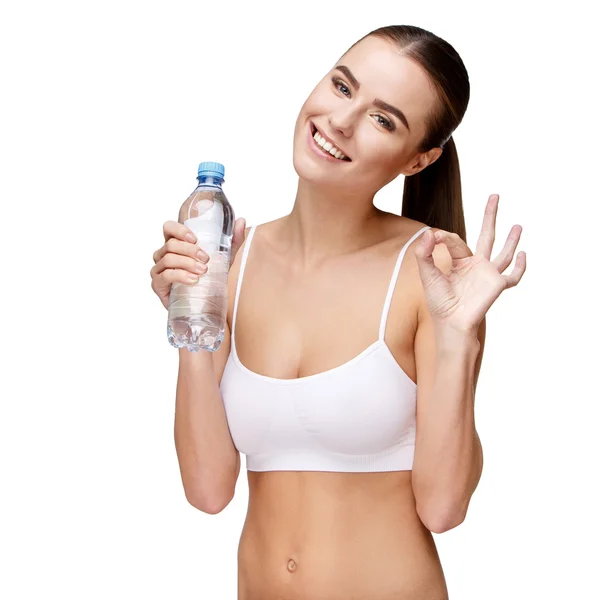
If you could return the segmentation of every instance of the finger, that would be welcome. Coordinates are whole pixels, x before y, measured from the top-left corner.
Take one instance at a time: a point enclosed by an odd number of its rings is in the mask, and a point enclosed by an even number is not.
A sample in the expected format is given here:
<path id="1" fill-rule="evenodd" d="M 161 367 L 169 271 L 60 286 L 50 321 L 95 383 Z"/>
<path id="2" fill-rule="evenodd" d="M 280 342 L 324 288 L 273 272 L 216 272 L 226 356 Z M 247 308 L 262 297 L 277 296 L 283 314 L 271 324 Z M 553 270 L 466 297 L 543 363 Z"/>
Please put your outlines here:
<path id="1" fill-rule="evenodd" d="M 495 238 L 495 234 L 496 218 L 499 199 L 499 195 L 493 193 L 489 198 L 485 209 L 482 227 L 476 248 L 476 254 L 480 254 L 489 260 L 490 258 Z"/>
<path id="2" fill-rule="evenodd" d="M 238 246 L 242 244 L 244 240 L 244 234 L 246 226 L 246 222 L 244 218 L 240 218 L 236 220 L 234 227 L 234 237 L 235 241 L 238 245 Z"/>
<path id="3" fill-rule="evenodd" d="M 203 274 L 207 272 L 208 266 L 206 263 L 193 258 L 176 254 L 168 253 L 150 269 L 150 273 L 152 277 L 157 277 L 166 270 L 175 269 L 185 270 L 194 275 Z"/>
<path id="4" fill-rule="evenodd" d="M 244 218 L 240 218 L 236 220 L 234 225 L 234 229 L 232 241 L 231 258 L 232 264 L 238 251 L 245 239 L 246 220 Z"/>
<path id="5" fill-rule="evenodd" d="M 245 218 L 241 218 L 237 221 L 239 221 L 239 235 L 240 245 L 244 242 L 245 238 L 245 231 L 247 227 L 247 224 Z"/>
<path id="6" fill-rule="evenodd" d="M 202 274 L 192 273 L 184 269 L 165 269 L 164 271 L 153 278 L 153 289 L 161 290 L 169 287 L 175 283 L 181 283 L 187 285 L 198 282 Z"/>
<path id="7" fill-rule="evenodd" d="M 415 253 L 421 278 L 424 281 L 431 280 L 435 278 L 444 276 L 442 272 L 435 264 L 432 254 L 436 244 L 435 241 L 435 234 L 430 228 L 421 235 L 420 243 L 416 244 Z"/>
<path id="8" fill-rule="evenodd" d="M 165 241 L 167 241 L 171 238 L 174 237 L 183 241 L 187 241 L 192 243 L 196 243 L 197 239 L 193 231 L 185 225 L 175 221 L 168 221 L 163 224 L 163 233 Z M 185 238 L 189 233 L 191 238 Z"/>
<path id="9" fill-rule="evenodd" d="M 509 275 L 503 275 L 507 283 L 506 285 L 506 289 L 513 287 L 517 285 L 521 279 L 526 269 L 526 254 L 524 251 L 520 251 L 517 255 L 514 268 Z"/>
<path id="10" fill-rule="evenodd" d="M 181 241 L 175 238 L 170 238 L 161 248 L 154 252 L 153 257 L 154 263 L 157 263 L 164 256 L 168 253 L 172 253 L 190 257 L 201 261 L 206 262 L 209 260 L 209 255 L 197 245 L 186 241 Z"/>
<path id="11" fill-rule="evenodd" d="M 464 241 L 460 237 L 458 234 L 449 232 L 444 230 L 439 230 L 435 232 L 435 237 L 436 243 L 444 243 L 448 249 L 451 257 L 455 260 L 467 258 L 473 255 L 470 249 Z"/>
<path id="12" fill-rule="evenodd" d="M 492 262 L 497 267 L 499 272 L 502 273 L 512 262 L 516 248 L 520 239 L 522 228 L 520 225 L 514 225 L 510 231 L 504 246 L 502 250 Z"/>

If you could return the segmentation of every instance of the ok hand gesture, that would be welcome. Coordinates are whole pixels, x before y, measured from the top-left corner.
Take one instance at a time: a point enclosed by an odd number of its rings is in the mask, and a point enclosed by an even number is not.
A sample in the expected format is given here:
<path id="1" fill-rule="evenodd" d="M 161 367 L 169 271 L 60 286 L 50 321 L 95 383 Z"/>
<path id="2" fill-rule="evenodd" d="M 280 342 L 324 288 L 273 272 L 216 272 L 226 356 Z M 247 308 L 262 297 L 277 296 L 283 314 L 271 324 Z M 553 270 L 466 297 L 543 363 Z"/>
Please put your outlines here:
<path id="1" fill-rule="evenodd" d="M 482 228 L 474 255 L 467 245 L 457 234 L 442 230 L 436 231 L 428 230 L 424 232 L 420 243 L 416 245 L 415 252 L 430 314 L 437 325 L 467 332 L 476 331 L 485 314 L 494 302 L 504 290 L 515 286 L 519 283 L 526 268 L 526 254 L 522 251 L 517 254 L 515 265 L 509 274 L 503 274 L 512 261 L 522 230 L 520 225 L 513 225 L 501 252 L 492 261 L 490 259 L 495 237 L 495 227 L 499 196 L 494 194 L 489 197 L 485 211 Z M 432 255 L 435 246 L 441 243 L 445 244 L 452 258 L 452 266 L 449 274 L 444 274 L 434 263 Z"/>

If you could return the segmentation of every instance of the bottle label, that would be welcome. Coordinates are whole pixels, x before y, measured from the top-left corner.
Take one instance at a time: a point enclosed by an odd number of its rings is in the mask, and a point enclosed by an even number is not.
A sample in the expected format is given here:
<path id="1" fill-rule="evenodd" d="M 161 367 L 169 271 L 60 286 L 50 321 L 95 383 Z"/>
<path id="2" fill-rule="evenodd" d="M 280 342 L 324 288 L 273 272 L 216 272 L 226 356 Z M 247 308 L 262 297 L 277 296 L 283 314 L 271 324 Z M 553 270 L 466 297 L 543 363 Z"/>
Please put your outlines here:
<path id="1" fill-rule="evenodd" d="M 210 255 L 219 250 L 222 235 L 221 224 L 215 222 L 211 220 L 207 220 L 200 217 L 196 217 L 184 220 L 184 225 L 193 231 L 198 240 L 197 245 Z"/>

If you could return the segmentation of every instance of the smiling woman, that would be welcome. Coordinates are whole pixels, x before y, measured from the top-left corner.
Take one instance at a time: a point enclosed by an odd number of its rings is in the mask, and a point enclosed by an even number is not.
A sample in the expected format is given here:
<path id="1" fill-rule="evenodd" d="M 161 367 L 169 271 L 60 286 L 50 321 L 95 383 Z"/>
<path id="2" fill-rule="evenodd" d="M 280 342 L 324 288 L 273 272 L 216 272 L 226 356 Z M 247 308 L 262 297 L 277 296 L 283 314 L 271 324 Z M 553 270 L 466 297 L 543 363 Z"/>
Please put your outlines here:
<path id="1" fill-rule="evenodd" d="M 367 137 L 360 147 L 372 143 L 378 147 L 369 153 L 374 163 L 382 155 L 390 161 L 380 165 L 379 189 L 401 174 L 405 175 L 402 215 L 456 233 L 466 242 L 459 164 L 452 133 L 462 121 L 470 96 L 469 80 L 463 62 L 450 44 L 427 31 L 411 26 L 391 26 L 381 28 L 364 36 L 345 53 L 313 92 L 303 108 L 327 100 L 331 105 L 329 125 L 360 110 L 365 118 L 356 122 Z M 372 60 L 366 61 L 354 52 L 359 45 Z M 395 153 L 389 153 L 383 145 L 393 147 Z M 407 159 L 418 159 L 418 163 L 407 164 Z M 395 170 L 398 165 L 406 167 L 399 173 Z M 321 135 L 326 135 L 327 126 L 323 125 Z M 381 136 L 381 132 L 390 134 L 391 139 Z M 364 130 L 369 124 L 372 130 Z"/>
<path id="2" fill-rule="evenodd" d="M 240 600 L 308 599 L 447 600 L 447 586 L 431 532 L 441 533 L 462 523 L 482 470 L 482 451 L 474 421 L 474 395 L 483 352 L 486 312 L 503 290 L 517 284 L 525 269 L 525 253 L 519 253 L 512 274 L 502 275 L 512 261 L 521 227 L 514 226 L 500 255 L 491 261 L 498 196 L 490 196 L 475 254 L 466 245 L 458 161 L 451 134 L 462 120 L 470 96 L 466 69 L 452 46 L 430 32 L 409 25 L 376 29 L 353 45 L 317 85 L 302 106 L 294 129 L 293 162 L 299 181 L 293 211 L 284 217 L 246 229 L 243 218 L 235 223 L 226 336 L 216 353 L 179 351 L 175 439 L 186 496 L 197 509 L 213 514 L 223 510 L 233 497 L 240 470 L 240 451 L 246 455 L 250 502 L 238 550 L 238 591 Z M 153 289 L 168 290 L 164 273 L 179 264 L 184 275 L 196 246 L 184 242 L 187 229 L 175 222 L 165 229 L 166 245 L 154 254 Z M 401 174 L 405 179 L 402 216 L 381 211 L 372 204 L 376 192 Z"/>

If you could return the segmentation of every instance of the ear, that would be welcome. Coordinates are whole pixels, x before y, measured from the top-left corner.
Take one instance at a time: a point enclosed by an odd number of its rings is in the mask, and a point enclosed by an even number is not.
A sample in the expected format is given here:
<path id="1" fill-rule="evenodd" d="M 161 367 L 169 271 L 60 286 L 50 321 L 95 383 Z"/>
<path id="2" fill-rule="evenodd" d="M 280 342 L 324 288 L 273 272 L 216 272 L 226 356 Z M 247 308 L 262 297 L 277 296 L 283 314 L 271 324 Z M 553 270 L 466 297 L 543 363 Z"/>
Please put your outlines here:
<path id="1" fill-rule="evenodd" d="M 408 163 L 408 165 L 403 171 L 403 175 L 408 176 L 415 175 L 437 160 L 441 155 L 444 150 L 440 147 L 435 147 L 424 153 L 420 153 Z"/>

